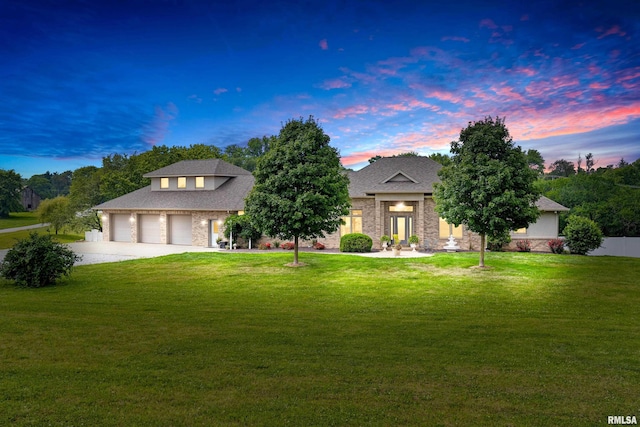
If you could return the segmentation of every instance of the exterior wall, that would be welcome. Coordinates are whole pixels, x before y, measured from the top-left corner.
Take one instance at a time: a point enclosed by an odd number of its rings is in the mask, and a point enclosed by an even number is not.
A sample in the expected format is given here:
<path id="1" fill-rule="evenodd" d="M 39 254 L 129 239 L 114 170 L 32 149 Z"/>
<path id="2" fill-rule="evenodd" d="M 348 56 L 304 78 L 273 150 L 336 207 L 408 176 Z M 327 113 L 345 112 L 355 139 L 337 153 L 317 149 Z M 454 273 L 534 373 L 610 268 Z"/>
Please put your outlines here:
<path id="1" fill-rule="evenodd" d="M 168 215 L 191 215 L 192 219 L 192 240 L 191 244 L 194 246 L 209 246 L 209 222 L 210 220 L 223 222 L 231 214 L 226 211 L 186 211 L 178 210 L 160 211 L 156 210 L 140 211 L 116 210 L 104 210 L 102 215 L 103 231 L 103 241 L 111 241 L 111 232 L 109 220 L 109 214 L 123 214 L 132 215 L 136 220 L 131 222 L 131 243 L 138 243 L 138 231 L 139 215 L 154 214 L 159 215 L 160 227 L 160 244 L 167 244 L 169 231 Z M 221 237 L 224 232 L 224 225 L 220 224 L 219 233 Z"/>

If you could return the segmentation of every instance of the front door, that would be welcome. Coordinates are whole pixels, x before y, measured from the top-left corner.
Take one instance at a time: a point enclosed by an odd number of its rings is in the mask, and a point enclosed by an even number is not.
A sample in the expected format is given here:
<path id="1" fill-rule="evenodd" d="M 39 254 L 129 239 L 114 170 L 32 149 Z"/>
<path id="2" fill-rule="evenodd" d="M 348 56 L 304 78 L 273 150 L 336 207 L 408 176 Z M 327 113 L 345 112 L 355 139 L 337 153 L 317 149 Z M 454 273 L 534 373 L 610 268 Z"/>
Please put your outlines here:
<path id="1" fill-rule="evenodd" d="M 210 220 L 209 223 L 209 235 L 210 237 L 209 242 L 209 246 L 212 247 L 218 247 L 217 239 L 219 238 L 219 229 L 220 221 L 216 220 Z"/>
<path id="2" fill-rule="evenodd" d="M 394 240 L 393 243 L 395 244 L 399 243 L 407 246 L 409 237 L 413 234 L 413 217 L 406 215 L 395 215 L 390 217 L 390 237 Z M 397 234 L 399 242 L 394 241 Z"/>

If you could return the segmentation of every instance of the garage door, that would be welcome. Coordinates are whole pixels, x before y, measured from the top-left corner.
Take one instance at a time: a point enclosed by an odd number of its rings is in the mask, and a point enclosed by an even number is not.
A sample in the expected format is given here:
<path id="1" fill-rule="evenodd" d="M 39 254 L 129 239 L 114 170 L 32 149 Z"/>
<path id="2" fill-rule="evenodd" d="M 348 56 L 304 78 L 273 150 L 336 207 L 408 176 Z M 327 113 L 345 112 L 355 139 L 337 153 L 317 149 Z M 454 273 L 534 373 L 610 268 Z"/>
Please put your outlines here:
<path id="1" fill-rule="evenodd" d="M 145 214 L 143 215 L 139 215 L 139 236 L 138 241 L 142 243 L 161 243 L 160 234 L 160 230 L 161 224 L 159 215 Z"/>
<path id="2" fill-rule="evenodd" d="M 110 240 L 118 242 L 131 242 L 131 231 L 130 214 L 110 214 Z"/>
<path id="3" fill-rule="evenodd" d="M 170 215 L 169 219 L 170 227 L 170 236 L 169 243 L 180 245 L 192 245 L 192 219 L 191 215 Z"/>

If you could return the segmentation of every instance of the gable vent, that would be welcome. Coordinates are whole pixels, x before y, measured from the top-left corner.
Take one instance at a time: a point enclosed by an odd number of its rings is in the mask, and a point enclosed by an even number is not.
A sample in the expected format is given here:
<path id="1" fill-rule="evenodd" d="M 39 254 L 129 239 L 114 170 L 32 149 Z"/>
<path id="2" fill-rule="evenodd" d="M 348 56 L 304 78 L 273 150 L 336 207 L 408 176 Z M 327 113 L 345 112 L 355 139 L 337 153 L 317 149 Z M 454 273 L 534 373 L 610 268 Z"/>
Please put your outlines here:
<path id="1" fill-rule="evenodd" d="M 397 172 L 397 173 L 393 175 L 389 178 L 382 182 L 385 183 L 397 183 L 402 182 L 417 183 L 417 181 L 402 172 Z"/>

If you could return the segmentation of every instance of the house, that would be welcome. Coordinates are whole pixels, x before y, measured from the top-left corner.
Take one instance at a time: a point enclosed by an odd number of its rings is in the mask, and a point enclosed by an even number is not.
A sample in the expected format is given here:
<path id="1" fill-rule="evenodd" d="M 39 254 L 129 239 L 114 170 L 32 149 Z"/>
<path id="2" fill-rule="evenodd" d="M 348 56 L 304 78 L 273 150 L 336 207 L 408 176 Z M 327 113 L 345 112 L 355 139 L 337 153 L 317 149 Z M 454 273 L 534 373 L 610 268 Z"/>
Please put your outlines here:
<path id="1" fill-rule="evenodd" d="M 219 159 L 182 161 L 143 175 L 151 180 L 151 185 L 93 207 L 102 213 L 104 240 L 122 242 L 172 244 L 216 247 L 218 239 L 222 237 L 222 225 L 227 216 L 243 212 L 244 200 L 254 184 L 254 179 L 250 172 Z"/>
<path id="2" fill-rule="evenodd" d="M 349 172 L 350 183 L 349 192 L 352 204 L 349 216 L 344 218 L 345 223 L 338 232 L 329 235 L 321 241 L 328 247 L 338 247 L 340 236 L 347 233 L 358 232 L 369 235 L 376 244 L 382 235 L 397 236 L 400 243 L 407 246 L 409 236 L 416 234 L 420 240 L 420 246 L 441 250 L 452 233 L 462 249 L 479 249 L 480 239 L 478 235 L 470 232 L 463 226 L 453 227 L 437 215 L 433 195 L 433 185 L 440 181 L 437 174 L 442 165 L 426 157 L 388 157 L 380 159 L 358 171 Z M 512 233 L 514 244 L 516 239 L 529 239 L 534 250 L 545 250 L 547 241 L 558 236 L 558 212 L 569 210 L 544 196 L 536 203 L 542 212 L 538 221 L 527 228 Z"/>
<path id="3" fill-rule="evenodd" d="M 151 185 L 94 207 L 102 212 L 104 239 L 113 241 L 195 245 L 216 247 L 216 241 L 223 231 L 222 223 L 228 215 L 243 212 L 244 200 L 253 186 L 254 180 L 250 172 L 219 159 L 181 161 L 143 176 L 151 179 Z M 367 234 L 377 243 L 382 235 L 396 236 L 400 243 L 406 245 L 410 236 L 414 234 L 418 236 L 423 247 L 442 249 L 450 235 L 454 236 L 462 249 L 479 249 L 480 237 L 463 226 L 453 227 L 437 215 L 433 198 L 433 185 L 440 181 L 437 174 L 442 165 L 426 157 L 390 157 L 380 159 L 360 170 L 348 172 L 350 181 L 349 192 L 352 204 L 349 215 L 343 218 L 344 223 L 338 231 L 318 240 L 330 248 L 338 248 L 341 235 L 356 232 Z M 538 221 L 527 228 L 512 232 L 513 240 L 526 239 L 531 241 L 533 249 L 545 250 L 547 240 L 557 237 L 559 212 L 569 210 L 543 196 L 537 203 L 542 213 Z"/>

